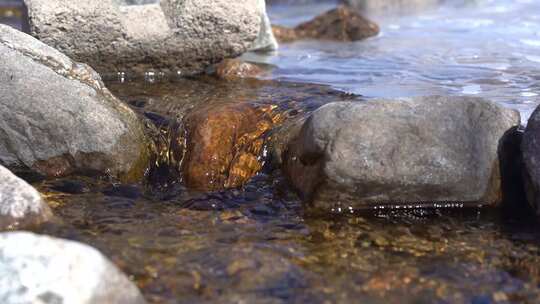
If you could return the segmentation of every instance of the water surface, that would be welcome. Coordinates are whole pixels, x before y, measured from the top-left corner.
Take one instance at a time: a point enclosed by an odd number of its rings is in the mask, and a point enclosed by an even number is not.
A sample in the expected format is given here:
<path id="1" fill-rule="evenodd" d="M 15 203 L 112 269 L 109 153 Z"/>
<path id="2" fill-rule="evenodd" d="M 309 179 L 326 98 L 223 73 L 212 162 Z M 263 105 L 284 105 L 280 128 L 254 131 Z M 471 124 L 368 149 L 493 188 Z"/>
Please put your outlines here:
<path id="1" fill-rule="evenodd" d="M 385 16 L 380 14 L 369 17 L 381 25 L 381 32 L 379 36 L 355 43 L 340 43 L 311 41 L 283 44 L 277 54 L 270 56 L 247 55 L 246 57 L 275 64 L 278 68 L 274 70 L 273 78 L 286 80 L 328 84 L 339 89 L 371 97 L 391 97 L 429 95 L 433 94 L 482 96 L 520 110 L 524 121 L 529 117 L 531 112 L 540 102 L 540 1 L 530 0 L 480 0 L 461 3 L 465 1 L 446 1 L 450 3 L 458 2 L 463 5 L 447 5 L 414 14 Z M 335 6 L 332 2 L 305 6 L 278 5 L 270 8 L 271 19 L 276 24 L 293 26 Z"/>

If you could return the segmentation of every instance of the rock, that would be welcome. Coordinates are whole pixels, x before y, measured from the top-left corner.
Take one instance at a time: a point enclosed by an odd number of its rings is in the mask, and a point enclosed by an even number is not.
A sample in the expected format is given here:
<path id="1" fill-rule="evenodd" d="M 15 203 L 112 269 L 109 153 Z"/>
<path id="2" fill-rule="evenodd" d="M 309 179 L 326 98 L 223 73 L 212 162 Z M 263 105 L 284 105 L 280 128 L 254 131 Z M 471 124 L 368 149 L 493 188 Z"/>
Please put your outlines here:
<path id="1" fill-rule="evenodd" d="M 421 11 L 439 6 L 439 5 L 446 0 L 343 0 L 344 3 L 353 8 L 358 10 L 363 13 L 370 15 L 384 13 L 382 14 L 408 13 L 412 13 Z"/>
<path id="2" fill-rule="evenodd" d="M 48 176 L 60 176 L 76 172 L 81 173 L 106 173 L 126 180 L 136 180 L 141 177 L 147 165 L 146 142 L 142 126 L 136 114 L 128 107 L 114 97 L 104 86 L 99 76 L 88 66 L 74 62 L 62 54 L 32 37 L 6 26 L 0 25 L 0 126 L 0 164 L 12 169 L 21 167 L 28 168 Z"/>
<path id="3" fill-rule="evenodd" d="M 281 43 L 287 43 L 296 41 L 302 39 L 302 38 L 299 34 L 295 28 L 290 28 L 282 26 L 277 25 L 273 25 L 272 27 L 273 33 L 276 39 Z"/>
<path id="4" fill-rule="evenodd" d="M 265 0 L 258 0 L 259 9 L 261 20 L 261 22 L 259 34 L 256 40 L 252 46 L 250 50 L 255 51 L 274 51 L 278 49 L 278 44 L 276 39 L 273 34 L 272 29 L 271 23 L 266 11 L 266 5 Z"/>
<path id="5" fill-rule="evenodd" d="M 523 164 L 524 168 L 523 172 L 526 192 L 527 196 L 527 200 L 532 207 L 538 212 L 540 212 L 540 132 L 540 107 L 538 107 L 529 118 L 527 126 L 523 135 L 522 143 L 521 147 Z"/>
<path id="6" fill-rule="evenodd" d="M 136 110 L 150 119 L 159 130 L 151 138 L 155 139 L 151 163 L 146 180 L 155 189 L 167 190 L 170 186 L 185 180 L 182 176 L 186 168 L 195 168 L 196 172 L 188 170 L 192 185 L 200 189 L 219 189 L 229 184 L 237 186 L 238 182 L 230 183 L 229 177 L 239 175 L 228 171 L 239 167 L 230 165 L 230 161 L 245 153 L 244 159 L 257 157 L 257 162 L 249 163 L 243 170 L 241 181 L 247 180 L 263 164 L 268 169 L 272 163 L 278 163 L 280 159 L 275 159 L 272 150 L 280 150 L 287 135 L 284 127 L 278 132 L 272 131 L 286 122 L 303 117 L 322 105 L 333 101 L 346 100 L 356 100 L 358 96 L 335 90 L 323 85 L 295 83 L 249 78 L 236 81 L 223 81 L 214 77 L 200 77 L 198 78 L 183 78 L 173 82 L 161 82 L 145 87 L 135 82 L 119 83 L 111 83 L 109 87 L 115 95 L 133 105 Z M 244 138 L 244 132 L 250 136 L 248 143 L 237 146 L 237 138 Z M 221 182 L 215 183 L 214 178 L 204 177 L 204 172 L 210 172 Z M 212 161 L 201 155 L 216 155 L 216 160 Z M 195 138 L 186 138 L 187 131 L 195 133 Z M 263 130 L 272 129 L 271 133 L 257 129 L 258 120 Z M 258 155 L 261 140 L 266 148 Z M 187 153 L 186 145 L 193 145 Z M 252 144 L 258 152 L 253 154 Z M 199 164 L 194 159 L 204 159 Z M 205 186 L 205 181 L 213 183 Z M 236 141 L 233 145 L 230 141 Z M 217 149 L 214 153 L 211 149 Z"/>
<path id="7" fill-rule="evenodd" d="M 52 212 L 47 204 L 43 200 L 38 192 L 31 186 L 23 180 L 17 177 L 4 167 L 0 166 L 0 230 L 13 229 L 17 229 L 35 226 L 47 221 L 52 218 Z"/>
<path id="8" fill-rule="evenodd" d="M 353 10 L 345 6 L 338 6 L 337 8 L 329 11 L 317 17 L 310 21 L 303 23 L 292 29 L 288 29 L 284 27 L 273 27 L 275 37 L 281 42 L 289 42 L 300 39 L 315 39 L 341 41 L 356 41 L 365 39 L 370 37 L 375 36 L 379 33 L 379 29 L 378 25 L 366 19 Z"/>
<path id="9" fill-rule="evenodd" d="M 340 211 L 390 205 L 429 206 L 452 204 L 460 206 L 493 205 L 500 203 L 502 198 L 499 151 L 499 146 L 509 131 L 520 124 L 519 113 L 480 98 L 431 96 L 409 99 L 387 100 L 376 100 L 359 103 L 333 103 L 316 110 L 304 124 L 300 132 L 288 146 L 285 156 L 284 171 L 304 199 L 316 210 L 332 210 Z"/>
<path id="10" fill-rule="evenodd" d="M 105 303 L 118 304 L 128 303 L 139 304 L 146 302 L 135 285 L 96 249 L 81 243 L 23 232 L 0 233 L 0 303 L 68 303 L 91 304 Z"/>
<path id="11" fill-rule="evenodd" d="M 174 75 L 181 73 L 189 74 L 201 72 L 208 66 L 225 58 L 235 57 L 245 52 L 252 47 L 261 29 L 261 11 L 257 0 L 236 1 L 224 0 L 163 0 L 159 3 L 143 5 L 118 5 L 114 0 L 91 0 L 82 2 L 77 0 L 25 0 L 28 7 L 32 35 L 76 60 L 87 63 L 101 74 L 124 72 L 140 75 L 149 70 L 155 70 Z"/>
<path id="12" fill-rule="evenodd" d="M 237 59 L 226 59 L 216 65 L 215 69 L 215 73 L 216 77 L 226 80 L 231 80 L 243 78 L 255 78 L 265 73 L 266 71 L 258 65 Z"/>
<path id="13" fill-rule="evenodd" d="M 182 167 L 184 182 L 191 188 L 210 190 L 214 190 L 241 186 L 257 173 L 262 167 L 261 155 L 264 147 L 264 134 L 269 131 L 279 118 L 273 116 L 273 106 L 258 106 L 248 103 L 241 103 L 199 108 L 185 117 L 184 121 L 187 135 L 186 150 Z"/>

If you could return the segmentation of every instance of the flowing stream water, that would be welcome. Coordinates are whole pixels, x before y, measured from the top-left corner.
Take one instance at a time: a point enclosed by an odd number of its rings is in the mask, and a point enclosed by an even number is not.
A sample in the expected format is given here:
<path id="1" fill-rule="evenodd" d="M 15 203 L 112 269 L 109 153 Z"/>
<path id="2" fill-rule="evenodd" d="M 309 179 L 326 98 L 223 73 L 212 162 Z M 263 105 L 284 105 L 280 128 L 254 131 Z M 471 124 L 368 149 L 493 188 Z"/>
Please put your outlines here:
<path id="1" fill-rule="evenodd" d="M 327 84 L 339 89 L 371 97 L 393 97 L 427 95 L 471 95 L 485 97 L 502 103 L 520 111 L 525 122 L 540 101 L 540 0 L 480 0 L 467 2 L 459 1 L 461 5 L 446 5 L 408 15 L 391 15 L 377 14 L 369 17 L 381 25 L 381 34 L 376 37 L 353 43 L 341 43 L 310 41 L 282 45 L 278 53 L 271 56 L 246 55 L 251 59 L 271 63 L 277 66 L 272 76 L 277 79 Z M 271 19 L 275 24 L 293 26 L 335 6 L 332 2 L 306 5 L 278 5 L 270 8 Z"/>
<path id="2" fill-rule="evenodd" d="M 53 208 L 58 220 L 38 228 L 36 232 L 82 241 L 100 249 L 136 282 L 150 303 L 540 303 L 540 227 L 527 211 L 521 214 L 517 197 L 498 209 L 412 210 L 390 210 L 350 215 L 306 216 L 300 201 L 278 171 L 264 170 L 242 188 L 213 192 L 193 191 L 178 183 L 163 191 L 139 184 L 123 185 L 108 180 L 75 176 L 52 180 L 31 180 Z M 171 83 L 147 82 L 108 83 L 109 88 L 120 98 L 133 105 L 152 103 L 158 108 L 168 109 L 217 99 L 223 102 L 265 102 L 307 111 L 329 101 L 356 98 L 346 92 L 362 95 L 366 98 L 440 94 L 484 96 L 520 110 L 525 119 L 540 100 L 540 1 L 489 1 L 463 7 L 443 7 L 407 16 L 373 17 L 382 27 L 380 36 L 356 43 L 300 42 L 285 45 L 274 55 L 246 54 L 246 58 L 275 65 L 268 79 L 281 81 L 225 83 L 188 79 Z M 332 3 L 304 6 L 275 6 L 269 10 L 276 24 L 294 25 L 330 8 Z M 322 84 L 330 86 L 302 85 L 297 82 Z"/>

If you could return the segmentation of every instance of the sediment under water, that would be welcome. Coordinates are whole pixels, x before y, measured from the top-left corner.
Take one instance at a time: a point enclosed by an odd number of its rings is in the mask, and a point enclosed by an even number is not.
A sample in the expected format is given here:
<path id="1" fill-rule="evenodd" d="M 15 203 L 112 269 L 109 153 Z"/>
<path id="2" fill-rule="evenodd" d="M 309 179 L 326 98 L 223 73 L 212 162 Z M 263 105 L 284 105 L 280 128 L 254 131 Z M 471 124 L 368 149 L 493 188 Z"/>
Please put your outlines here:
<path id="1" fill-rule="evenodd" d="M 81 241 L 99 248 L 134 279 L 150 303 L 236 303 L 240 301 L 263 303 L 505 303 L 537 303 L 540 299 L 540 230 L 534 219 L 503 209 L 449 209 L 385 210 L 344 215 L 310 216 L 305 214 L 302 204 L 278 171 L 264 170 L 242 188 L 211 192 L 190 190 L 179 183 L 157 190 L 151 186 L 115 184 L 106 179 L 100 180 L 78 177 L 45 181 L 34 183 L 46 196 L 59 220 L 39 228 L 37 232 Z M 142 108 L 174 112 L 175 108 L 199 102 L 274 102 L 284 108 L 295 108 L 294 99 L 314 107 L 341 98 L 354 98 L 323 86 L 273 82 L 247 81 L 217 85 L 214 81 L 183 80 L 169 83 L 112 83 L 108 85 L 117 96 Z"/>

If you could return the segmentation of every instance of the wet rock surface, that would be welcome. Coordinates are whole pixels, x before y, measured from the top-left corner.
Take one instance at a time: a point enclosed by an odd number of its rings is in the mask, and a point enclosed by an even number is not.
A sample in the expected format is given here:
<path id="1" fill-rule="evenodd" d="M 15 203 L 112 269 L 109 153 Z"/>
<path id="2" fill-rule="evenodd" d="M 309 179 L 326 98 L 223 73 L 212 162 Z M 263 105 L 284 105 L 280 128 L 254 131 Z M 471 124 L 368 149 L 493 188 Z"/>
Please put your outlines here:
<path id="1" fill-rule="evenodd" d="M 528 201 L 531 205 L 538 213 L 540 209 L 540 129 L 540 108 L 537 108 L 531 116 L 526 127 L 522 142 L 521 149 L 523 156 L 523 162 L 524 166 L 523 170 L 523 174 L 525 182 L 525 187 Z"/>
<path id="2" fill-rule="evenodd" d="M 194 1 L 164 0 L 156 4 L 120 6 L 112 0 L 99 1 L 93 0 L 82 3 L 78 1 L 40 0 L 26 0 L 29 12 L 32 35 L 76 60 L 87 63 L 102 74 L 121 72 L 142 74 L 148 70 L 158 70 L 175 76 L 178 72 L 185 74 L 199 73 L 209 65 L 225 58 L 238 56 L 252 47 L 261 29 L 261 13 L 257 0 L 241 1 Z"/>
<path id="3" fill-rule="evenodd" d="M 52 217 L 52 212 L 40 195 L 35 189 L 23 180 L 16 176 L 4 167 L 0 166 L 0 230 L 15 229 L 25 228 L 39 225 L 51 219 Z"/>
<path id="4" fill-rule="evenodd" d="M 186 144 L 186 150 L 183 162 L 183 175 L 186 185 L 193 188 L 209 190 L 237 187 L 243 185 L 261 169 L 263 165 L 262 157 L 265 141 L 264 137 L 280 119 L 279 115 L 273 112 L 276 108 L 270 105 L 260 106 L 246 103 L 217 106 L 203 107 L 187 115 L 184 121 L 187 139 Z"/>
<path id="5" fill-rule="evenodd" d="M 23 232 L 0 233 L 0 300 L 4 303 L 77 303 L 86 304 L 109 303 L 115 304 L 128 303 L 141 304 L 146 303 L 136 286 L 99 252 L 92 247 L 75 242 Z"/>
<path id="6" fill-rule="evenodd" d="M 303 39 L 314 39 L 340 41 L 356 41 L 365 39 L 370 37 L 375 36 L 379 33 L 379 26 L 373 22 L 363 17 L 355 11 L 345 6 L 339 6 L 335 9 L 333 9 L 311 20 L 301 24 L 292 29 L 280 26 L 273 26 L 273 33 L 280 42 L 290 42 Z"/>
<path id="7" fill-rule="evenodd" d="M 29 168 L 47 176 L 59 176 L 77 172 L 106 174 L 123 179 L 140 179 L 147 165 L 146 142 L 142 125 L 136 115 L 129 107 L 118 100 L 105 88 L 98 74 L 86 65 L 74 62 L 62 54 L 39 41 L 29 36 L 4 25 L 0 25 L 0 103 L 0 163 L 10 168 Z"/>
<path id="8" fill-rule="evenodd" d="M 273 149 L 267 146 L 281 142 L 270 133 L 285 121 L 298 119 L 322 105 L 333 100 L 350 100 L 358 97 L 342 93 L 323 86 L 305 84 L 283 83 L 253 79 L 240 79 L 224 82 L 211 77 L 199 80 L 183 80 L 176 82 L 150 84 L 142 88 L 136 85 L 111 83 L 109 87 L 119 96 L 143 115 L 151 119 L 160 130 L 157 136 L 155 165 L 150 172 L 149 180 L 161 184 L 169 184 L 183 181 L 192 188 L 214 190 L 241 186 L 260 171 L 265 165 L 270 156 L 267 150 Z"/>
<path id="9" fill-rule="evenodd" d="M 228 80 L 232 80 L 240 78 L 255 78 L 264 75 L 268 71 L 259 65 L 238 59 L 225 59 L 214 67 L 214 75 L 221 79 Z"/>
<path id="10" fill-rule="evenodd" d="M 326 105 L 313 113 L 304 124 L 296 139 L 289 144 L 285 159 L 285 172 L 307 203 L 308 208 L 339 212 L 349 212 L 355 209 L 382 207 L 389 205 L 433 206 L 455 203 L 463 205 L 496 205 L 502 201 L 502 195 L 499 150 L 501 141 L 511 129 L 519 125 L 520 121 L 519 113 L 480 98 L 431 96 L 397 100 L 375 100 L 362 103 L 339 103 Z"/>

